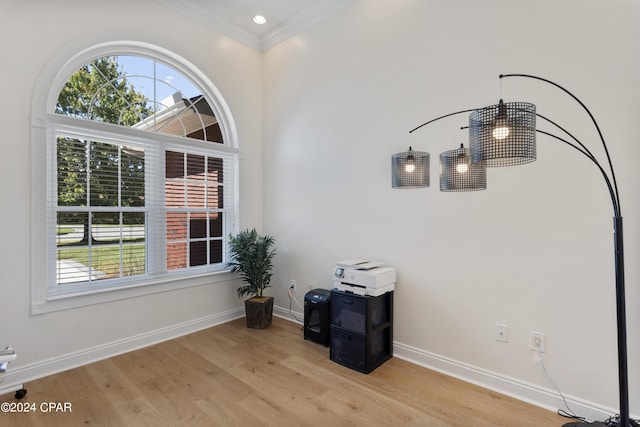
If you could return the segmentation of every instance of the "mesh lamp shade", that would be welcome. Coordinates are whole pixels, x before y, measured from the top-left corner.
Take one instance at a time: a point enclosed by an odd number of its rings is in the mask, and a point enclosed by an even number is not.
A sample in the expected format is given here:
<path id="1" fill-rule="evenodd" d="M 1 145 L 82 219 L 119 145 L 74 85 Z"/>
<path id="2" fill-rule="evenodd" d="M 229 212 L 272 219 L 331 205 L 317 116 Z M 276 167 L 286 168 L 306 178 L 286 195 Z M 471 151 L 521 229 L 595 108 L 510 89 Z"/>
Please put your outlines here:
<path id="1" fill-rule="evenodd" d="M 525 164 L 536 160 L 536 145 L 535 141 L 536 129 L 536 114 L 535 105 L 529 103 L 519 102 L 504 103 L 501 99 L 499 104 L 477 110 L 471 113 L 469 120 L 470 142 L 470 151 L 472 163 L 485 162 L 486 167 L 510 166 Z"/>
<path id="2" fill-rule="evenodd" d="M 417 188 L 428 187 L 430 184 L 430 169 L 429 164 L 430 160 L 430 156 L 428 152 L 413 151 L 410 146 L 408 152 L 399 153 L 392 155 L 392 188 Z"/>
<path id="3" fill-rule="evenodd" d="M 486 168 L 482 162 L 475 163 L 471 162 L 469 150 L 462 146 L 460 148 L 444 152 L 440 154 L 440 190 L 446 192 L 478 191 L 486 189 Z"/>

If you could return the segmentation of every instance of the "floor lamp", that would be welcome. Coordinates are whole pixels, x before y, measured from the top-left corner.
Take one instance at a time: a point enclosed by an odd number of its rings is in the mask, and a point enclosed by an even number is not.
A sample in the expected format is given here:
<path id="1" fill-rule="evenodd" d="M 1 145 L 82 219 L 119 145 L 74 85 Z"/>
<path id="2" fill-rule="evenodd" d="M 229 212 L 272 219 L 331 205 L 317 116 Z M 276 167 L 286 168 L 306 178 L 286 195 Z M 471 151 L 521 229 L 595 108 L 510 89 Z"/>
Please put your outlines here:
<path id="1" fill-rule="evenodd" d="M 534 104 L 520 102 L 504 103 L 501 99 L 497 105 L 482 108 L 463 110 L 438 117 L 412 129 L 410 133 L 441 119 L 463 113 L 470 113 L 469 120 L 470 159 L 472 163 L 480 164 L 484 167 L 509 166 L 524 164 L 536 160 L 535 135 L 539 133 L 549 136 L 568 145 L 588 158 L 598 169 L 604 180 L 610 195 L 614 214 L 613 223 L 617 321 L 619 392 L 620 415 L 616 420 L 606 423 L 567 423 L 564 427 L 588 425 L 631 427 L 639 427 L 640 425 L 630 418 L 629 409 L 628 384 L 625 294 L 623 237 L 623 224 L 618 190 L 615 173 L 608 149 L 601 131 L 594 117 L 587 107 L 576 96 L 560 85 L 544 78 L 526 74 L 501 74 L 499 78 L 518 77 L 533 79 L 549 84 L 563 91 L 576 101 L 588 114 L 598 134 L 606 156 L 606 163 L 602 164 L 582 142 L 564 128 L 548 118 L 537 113 Z M 564 134 L 565 138 L 540 130 L 536 129 L 536 117 L 546 121 Z"/>

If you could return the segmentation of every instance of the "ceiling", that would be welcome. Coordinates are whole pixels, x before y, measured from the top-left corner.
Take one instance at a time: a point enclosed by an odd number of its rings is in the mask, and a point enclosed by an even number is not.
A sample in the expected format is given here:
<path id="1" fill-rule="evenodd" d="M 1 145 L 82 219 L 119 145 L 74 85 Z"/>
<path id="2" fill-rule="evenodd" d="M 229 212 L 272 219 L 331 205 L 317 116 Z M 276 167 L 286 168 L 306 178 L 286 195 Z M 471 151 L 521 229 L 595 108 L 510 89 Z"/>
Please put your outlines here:
<path id="1" fill-rule="evenodd" d="M 305 27 L 314 23 L 337 11 L 353 0 L 154 0 L 158 3 L 202 24 L 207 26 L 259 51 L 264 51 L 292 36 Z M 256 15 L 261 15 L 267 18 L 267 23 L 263 25 L 255 24 L 251 19 Z"/>

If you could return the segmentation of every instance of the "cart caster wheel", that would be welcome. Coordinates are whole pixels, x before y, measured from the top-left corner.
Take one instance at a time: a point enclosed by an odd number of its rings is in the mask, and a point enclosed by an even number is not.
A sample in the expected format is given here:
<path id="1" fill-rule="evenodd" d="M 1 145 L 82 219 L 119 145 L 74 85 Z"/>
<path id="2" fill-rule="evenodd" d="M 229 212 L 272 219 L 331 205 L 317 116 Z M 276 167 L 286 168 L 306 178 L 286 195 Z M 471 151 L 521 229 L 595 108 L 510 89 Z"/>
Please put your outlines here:
<path id="1" fill-rule="evenodd" d="M 16 399 L 21 399 L 27 394 L 27 390 L 25 389 L 21 389 L 16 391 L 15 396 Z"/>

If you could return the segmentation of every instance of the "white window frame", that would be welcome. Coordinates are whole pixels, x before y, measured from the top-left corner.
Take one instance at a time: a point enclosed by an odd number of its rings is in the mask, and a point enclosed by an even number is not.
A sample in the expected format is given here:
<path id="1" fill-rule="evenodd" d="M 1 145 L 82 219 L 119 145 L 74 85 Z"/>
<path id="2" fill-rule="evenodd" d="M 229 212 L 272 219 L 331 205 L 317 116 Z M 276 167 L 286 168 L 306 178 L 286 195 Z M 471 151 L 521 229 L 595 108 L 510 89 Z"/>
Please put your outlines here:
<path id="1" fill-rule="evenodd" d="M 81 67 L 95 59 L 106 56 L 129 55 L 143 56 L 165 63 L 192 80 L 202 90 L 219 122 L 224 144 L 216 144 L 215 149 L 228 159 L 230 167 L 225 169 L 225 208 L 231 206 L 226 216 L 224 228 L 226 235 L 237 232 L 239 213 L 239 157 L 237 131 L 229 107 L 210 79 L 186 60 L 165 49 L 147 43 L 131 41 L 111 41 L 94 44 L 82 50 L 72 45 L 54 58 L 43 71 L 36 86 L 32 107 L 31 140 L 31 199 L 32 207 L 31 230 L 31 314 L 35 315 L 49 312 L 184 288 L 226 281 L 233 277 L 226 268 L 206 266 L 118 279 L 107 279 L 105 285 L 94 283 L 92 287 L 75 286 L 73 292 L 56 292 L 56 218 L 50 213 L 56 203 L 55 136 L 62 132 L 116 142 L 134 142 L 146 147 L 153 143 L 162 145 L 155 151 L 163 156 L 166 150 L 215 156 L 205 141 L 193 140 L 82 119 L 71 118 L 55 113 L 55 107 L 59 93 L 71 75 Z M 161 191 L 164 187 L 164 157 L 147 162 L 156 168 L 150 172 L 159 188 L 151 191 Z M 149 215 L 164 214 L 164 206 L 148 206 Z M 147 246 L 158 245 L 157 234 L 148 232 Z M 149 259 L 151 265 L 159 260 Z"/>

